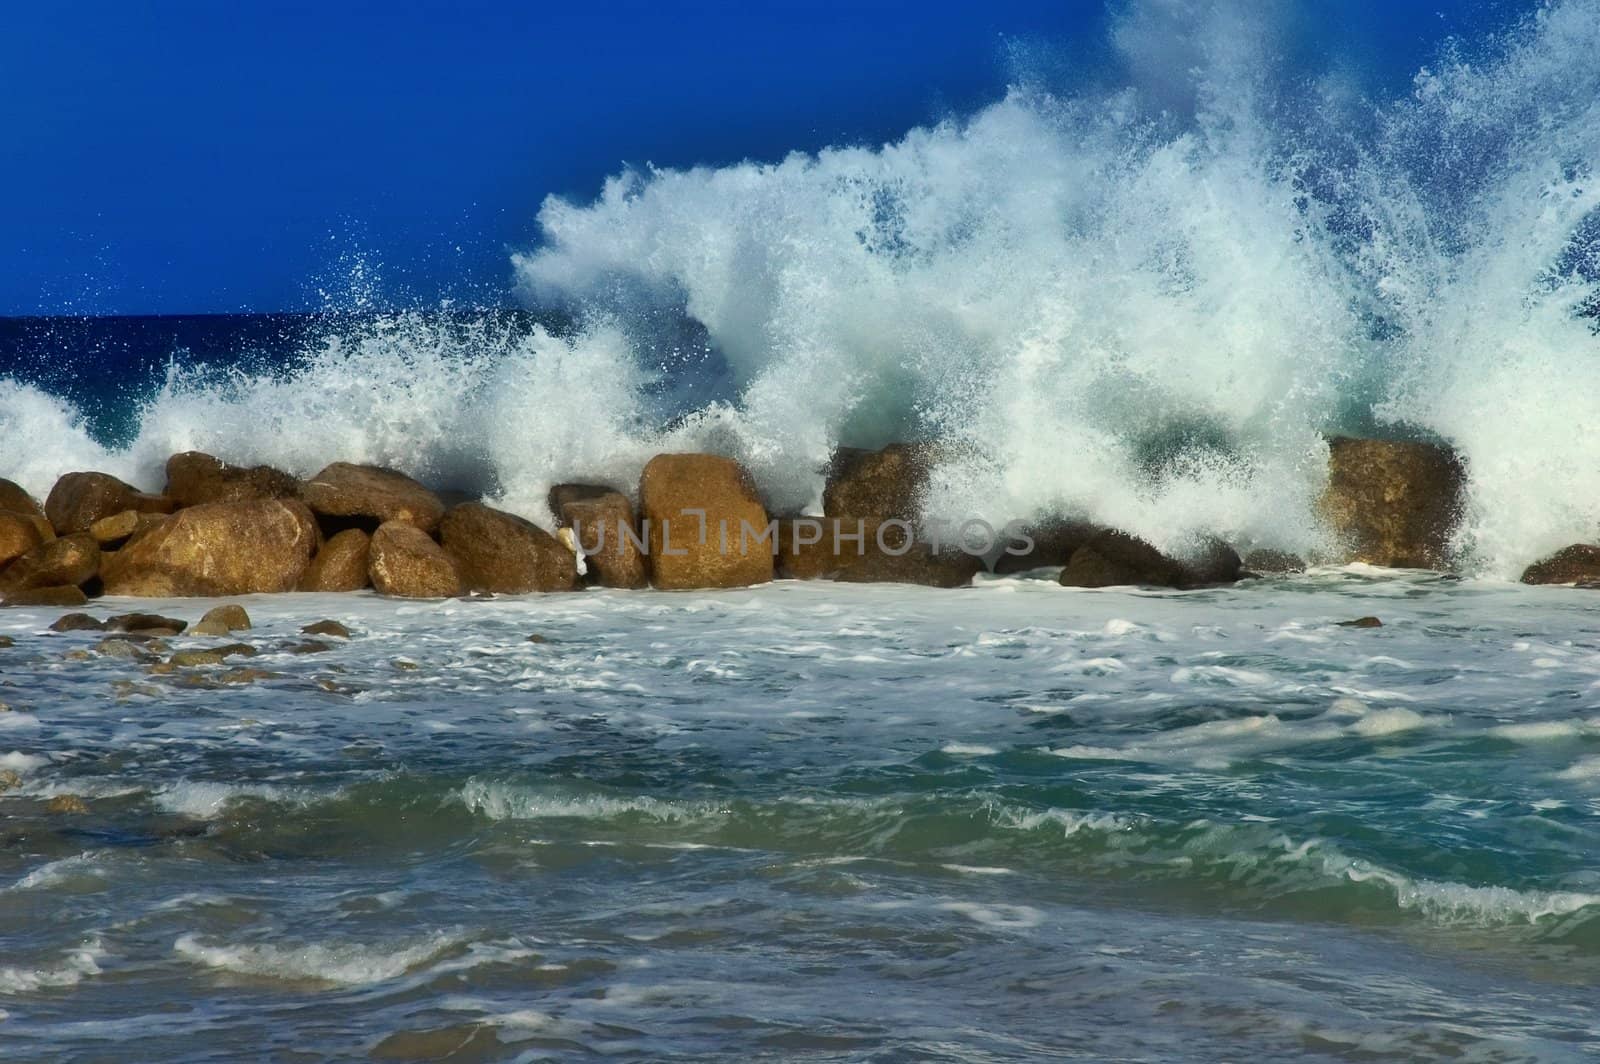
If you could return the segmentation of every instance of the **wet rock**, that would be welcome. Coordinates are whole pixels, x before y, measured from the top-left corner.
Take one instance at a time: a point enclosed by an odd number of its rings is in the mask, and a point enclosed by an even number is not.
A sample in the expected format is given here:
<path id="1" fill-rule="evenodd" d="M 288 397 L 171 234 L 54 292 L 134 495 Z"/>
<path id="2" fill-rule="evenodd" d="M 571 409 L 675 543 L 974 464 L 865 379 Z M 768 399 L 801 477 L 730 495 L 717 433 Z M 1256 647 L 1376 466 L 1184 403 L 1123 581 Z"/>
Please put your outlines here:
<path id="1" fill-rule="evenodd" d="M 1362 629 L 1372 629 L 1384 627 L 1383 622 L 1375 616 L 1367 616 L 1348 621 L 1338 622 L 1339 627 Z"/>
<path id="2" fill-rule="evenodd" d="M 938 455 L 937 445 L 926 443 L 895 443 L 875 452 L 842 447 L 836 452 L 829 470 L 823 498 L 824 516 L 864 520 L 870 526 L 894 520 L 915 522 L 919 520 L 929 472 Z"/>
<path id="3" fill-rule="evenodd" d="M 40 527 L 41 520 L 28 515 L 5 512 L 0 512 L 0 570 L 19 558 L 36 549 L 54 537 L 44 535 Z"/>
<path id="4" fill-rule="evenodd" d="M 233 502 L 266 499 L 291 499 L 300 497 L 301 485 L 297 478 L 268 466 L 242 467 L 232 466 L 210 455 L 192 451 L 173 455 L 166 464 L 167 484 L 166 494 L 184 508 L 214 502 Z"/>
<path id="5" fill-rule="evenodd" d="M 1449 449 L 1428 444 L 1340 437 L 1330 440 L 1329 482 L 1320 503 L 1320 510 L 1344 546 L 1343 560 L 1390 567 L 1441 569 L 1448 565 L 1450 539 L 1461 514 L 1465 475 L 1458 456 Z"/>
<path id="6" fill-rule="evenodd" d="M 182 633 L 188 626 L 184 620 L 148 613 L 129 613 L 108 617 L 103 626 L 105 630 L 154 636 L 175 636 Z"/>
<path id="7" fill-rule="evenodd" d="M 186 668 L 218 665 L 223 663 L 228 655 L 220 649 L 190 649 L 176 652 L 168 659 L 168 663 L 176 668 Z"/>
<path id="8" fill-rule="evenodd" d="M 7 594 L 0 602 L 0 606 L 9 607 L 54 607 L 67 608 L 87 605 L 88 599 L 81 588 L 74 586 L 59 586 L 39 588 Z"/>
<path id="9" fill-rule="evenodd" d="M 665 454 L 654 457 L 644 468 L 639 488 L 640 510 L 647 527 L 652 584 L 661 589 L 730 588 L 770 582 L 775 571 L 766 510 L 747 471 L 730 459 L 704 454 Z"/>
<path id="10" fill-rule="evenodd" d="M 1522 575 L 1521 582 L 1531 585 L 1588 584 L 1600 581 L 1600 545 L 1577 544 L 1565 548 L 1529 566 Z"/>
<path id="11" fill-rule="evenodd" d="M 1001 553 L 994 559 L 993 571 L 998 574 L 1020 573 L 1043 567 L 1065 566 L 1078 548 L 1085 545 L 1104 529 L 1089 522 L 1058 518 L 1026 524 L 1021 530 L 1032 543 L 1024 550 L 1022 541 L 1013 542 L 1006 540 L 1001 543 Z M 1006 547 L 1015 547 L 1020 553 L 1008 553 Z"/>
<path id="12" fill-rule="evenodd" d="M 15 643 L 12 637 L 0 635 L 0 649 L 9 649 L 14 647 Z"/>
<path id="13" fill-rule="evenodd" d="M 398 522 L 412 525 L 426 532 L 433 532 L 444 515 L 445 507 L 437 495 L 416 481 L 396 471 L 376 467 L 339 462 L 328 466 L 304 485 L 301 495 L 317 515 L 334 518 L 364 519 L 375 524 Z"/>
<path id="14" fill-rule="evenodd" d="M 302 627 L 301 632 L 308 635 L 317 635 L 335 637 L 347 640 L 351 638 L 351 632 L 346 626 L 339 622 L 332 620 L 322 620 Z"/>
<path id="15" fill-rule="evenodd" d="M 161 525 L 141 535 L 108 559 L 101 573 L 106 594 L 151 597 L 224 596 L 288 591 L 294 588 L 309 565 L 317 538 L 317 527 L 309 510 L 297 500 L 277 500 L 209 503 L 182 510 Z"/>
<path id="16" fill-rule="evenodd" d="M 1222 541 L 1209 541 L 1193 557 L 1183 560 L 1169 556 L 1141 539 L 1118 531 L 1106 530 L 1097 534 L 1086 544 L 1075 551 L 1059 578 L 1063 586 L 1092 588 L 1130 586 L 1188 589 L 1236 582 L 1241 572 L 1241 563 L 1237 554 Z"/>
<path id="17" fill-rule="evenodd" d="M 919 541 L 905 522 L 895 521 L 871 526 L 861 519 L 819 518 L 797 518 L 778 521 L 776 566 L 778 574 L 787 579 L 824 579 L 850 583 L 894 582 L 945 588 L 964 586 L 984 567 L 981 557 L 948 545 L 937 551 L 931 543 Z"/>
<path id="18" fill-rule="evenodd" d="M 103 549 L 124 543 L 136 535 L 160 524 L 168 519 L 168 515 L 144 513 L 128 510 L 97 521 L 89 527 L 88 533 Z"/>
<path id="19" fill-rule="evenodd" d="M 304 592 L 350 592 L 362 590 L 369 586 L 370 536 L 361 529 L 351 528 L 336 533 L 322 545 L 300 581 L 297 589 Z"/>
<path id="20" fill-rule="evenodd" d="M 408 598 L 442 598 L 460 595 L 463 589 L 455 561 L 423 531 L 409 523 L 394 521 L 381 525 L 371 538 L 369 576 L 373 586 L 383 595 Z"/>
<path id="21" fill-rule="evenodd" d="M 43 508 L 24 488 L 9 480 L 0 477 L 0 512 L 7 512 L 42 518 L 46 516 Z"/>
<path id="22" fill-rule="evenodd" d="M 1243 567 L 1250 572 L 1263 575 L 1277 576 L 1303 573 L 1307 568 L 1307 562 L 1296 554 L 1270 549 L 1257 549 L 1249 553 L 1243 560 Z"/>
<path id="23" fill-rule="evenodd" d="M 416 671 L 419 667 L 417 663 L 403 659 L 394 659 L 391 664 L 397 671 Z"/>
<path id="24" fill-rule="evenodd" d="M 144 662 L 149 662 L 155 660 L 154 656 L 144 647 L 137 642 L 121 637 L 111 637 L 101 641 L 93 647 L 94 652 L 102 656 Z"/>
<path id="25" fill-rule="evenodd" d="M 13 561 L 0 575 L 0 593 L 10 593 L 48 587 L 85 585 L 96 576 L 101 566 L 101 553 L 97 544 L 86 535 L 71 535 L 42 544 Z"/>
<path id="26" fill-rule="evenodd" d="M 309 640 L 301 643 L 292 645 L 286 648 L 288 653 L 299 655 L 306 655 L 326 652 L 334 649 L 331 644 L 315 640 Z"/>
<path id="27" fill-rule="evenodd" d="M 171 513 L 176 507 L 175 501 L 167 497 L 147 494 L 108 474 L 93 472 L 67 473 L 57 481 L 45 503 L 45 515 L 59 535 L 86 532 L 97 521 L 129 510 L 144 513 Z"/>
<path id="28" fill-rule="evenodd" d="M 248 614 L 243 607 L 236 604 L 225 604 L 209 610 L 194 628 L 192 635 L 219 636 L 236 631 L 251 629 L 252 625 Z"/>
<path id="29" fill-rule="evenodd" d="M 19 773 L 11 769 L 0 769 L 0 793 L 15 789 L 21 786 L 22 780 Z"/>
<path id="30" fill-rule="evenodd" d="M 46 811 L 51 814 L 66 815 L 80 815 L 89 813 L 89 808 L 86 802 L 79 796 L 70 794 L 63 794 L 52 797 L 46 804 Z"/>
<path id="31" fill-rule="evenodd" d="M 549 643 L 548 638 L 538 633 L 528 635 L 526 641 L 533 644 L 545 644 Z"/>
<path id="32" fill-rule="evenodd" d="M 454 560 L 463 585 L 468 591 L 512 594 L 573 590 L 577 585 L 576 555 L 555 537 L 523 518 L 476 503 L 467 503 L 451 509 L 439 525 L 443 550 Z"/>
<path id="33" fill-rule="evenodd" d="M 229 670 L 216 678 L 221 682 L 227 684 L 248 684 L 270 679 L 281 678 L 285 675 L 256 668 L 244 667 Z"/>
<path id="34" fill-rule="evenodd" d="M 605 587 L 642 588 L 649 584 L 649 571 L 633 506 L 625 495 L 612 489 L 593 485 L 563 484 L 552 489 L 549 498 L 550 509 L 563 529 L 572 529 L 578 544 L 586 551 L 585 561 L 593 582 Z"/>

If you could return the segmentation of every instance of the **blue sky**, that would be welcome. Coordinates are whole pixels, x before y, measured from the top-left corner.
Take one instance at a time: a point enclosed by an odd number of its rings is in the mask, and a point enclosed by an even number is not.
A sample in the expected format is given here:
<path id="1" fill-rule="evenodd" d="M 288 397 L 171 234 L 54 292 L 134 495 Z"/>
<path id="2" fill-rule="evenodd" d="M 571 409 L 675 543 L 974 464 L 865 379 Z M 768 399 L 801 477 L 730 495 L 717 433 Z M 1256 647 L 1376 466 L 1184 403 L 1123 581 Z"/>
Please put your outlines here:
<path id="1" fill-rule="evenodd" d="M 891 139 L 914 124 L 972 108 L 1003 93 L 1017 55 L 1046 56 L 1063 71 L 1094 70 L 1106 14 L 1101 2 L 747 2 L 433 3 L 119 3 L 12 3 L 0 16 L 0 314 L 205 312 L 313 308 L 345 298 L 360 261 L 382 279 L 383 294 L 392 300 L 502 299 L 510 283 L 509 251 L 534 242 L 536 208 L 550 192 L 588 199 L 624 163 L 675 166 L 779 157 L 789 150 Z M 1351 3 L 1333 6 L 1325 28 L 1376 73 L 1403 74 L 1440 32 L 1443 2 Z"/>

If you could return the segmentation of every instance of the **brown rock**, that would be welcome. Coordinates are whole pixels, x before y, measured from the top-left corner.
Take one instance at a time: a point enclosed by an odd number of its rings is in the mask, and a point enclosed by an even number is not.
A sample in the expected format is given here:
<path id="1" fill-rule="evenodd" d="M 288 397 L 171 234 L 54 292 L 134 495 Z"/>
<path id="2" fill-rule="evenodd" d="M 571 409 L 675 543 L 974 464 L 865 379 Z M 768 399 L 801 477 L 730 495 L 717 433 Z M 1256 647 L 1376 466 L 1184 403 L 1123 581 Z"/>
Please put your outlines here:
<path id="1" fill-rule="evenodd" d="M 723 588 L 747 586 L 771 581 L 774 572 L 772 543 L 766 512 L 748 472 L 732 460 L 705 454 L 667 454 L 655 456 L 643 469 L 639 493 L 641 514 L 645 522 L 654 587 L 666 589 Z"/>
<path id="2" fill-rule="evenodd" d="M 864 521 L 835 518 L 797 518 L 778 521 L 778 553 L 775 560 L 779 575 L 791 579 L 826 579 L 852 583 L 894 582 L 945 588 L 964 586 L 984 567 L 981 558 L 948 545 L 936 551 L 931 543 L 919 541 L 908 531 L 908 521 L 873 525 Z"/>
<path id="3" fill-rule="evenodd" d="M 12 637 L 0 635 L 0 649 L 9 649 L 15 646 L 15 643 Z"/>
<path id="4" fill-rule="evenodd" d="M 512 594 L 573 590 L 577 585 L 576 559 L 573 551 L 555 537 L 520 517 L 477 503 L 466 503 L 450 510 L 439 527 L 444 550 L 454 560 L 463 584 L 468 591 Z"/>
<path id="5" fill-rule="evenodd" d="M 80 587 L 74 586 L 38 588 L 6 594 L 0 606 L 11 607 L 60 607 L 65 608 L 87 605 L 88 599 Z"/>
<path id="6" fill-rule="evenodd" d="M 829 472 L 823 498 L 825 516 L 867 520 L 869 526 L 892 520 L 919 521 L 929 471 L 938 454 L 936 445 L 928 443 L 895 443 L 875 452 L 841 447 L 836 453 Z"/>
<path id="7" fill-rule="evenodd" d="M 249 630 L 252 626 L 249 616 L 243 607 L 236 604 L 227 604 L 210 609 L 193 629 L 194 635 L 221 636 L 239 630 Z"/>
<path id="8" fill-rule="evenodd" d="M 30 516 L 45 517 L 45 511 L 27 491 L 12 481 L 0 478 L 0 512 L 11 512 Z"/>
<path id="9" fill-rule="evenodd" d="M 129 510 L 98 520 L 89 527 L 88 534 L 104 548 L 110 548 L 162 523 L 168 519 L 167 515 L 147 513 Z"/>
<path id="10" fill-rule="evenodd" d="M 1383 627 L 1383 622 L 1375 616 L 1366 616 L 1354 620 L 1338 622 L 1338 626 L 1359 629 L 1373 629 Z"/>
<path id="11" fill-rule="evenodd" d="M 0 512 L 0 569 L 45 543 L 47 539 L 41 532 L 38 519 L 18 513 Z"/>
<path id="12" fill-rule="evenodd" d="M 255 500 L 204 504 L 180 511 L 165 523 L 137 537 L 107 561 L 102 573 L 106 594 L 153 597 L 227 596 L 292 590 L 308 567 L 317 536 L 315 521 L 307 508 L 296 500 Z"/>
<path id="13" fill-rule="evenodd" d="M 1457 456 L 1446 448 L 1425 444 L 1340 437 L 1330 440 L 1329 482 L 1320 503 L 1321 511 L 1344 546 L 1344 559 L 1389 567 L 1442 568 L 1447 565 L 1450 539 L 1461 513 L 1465 474 Z"/>
<path id="14" fill-rule="evenodd" d="M 104 630 L 140 634 L 151 636 L 172 636 L 180 634 L 188 627 L 187 622 L 180 619 L 145 613 L 127 613 L 107 618 L 103 626 Z"/>
<path id="15" fill-rule="evenodd" d="M 57 632 L 84 631 L 104 631 L 105 623 L 85 613 L 72 613 L 61 616 L 50 626 L 50 630 Z"/>
<path id="16" fill-rule="evenodd" d="M 375 523 L 402 522 L 410 524 L 426 532 L 433 532 L 444 515 L 445 509 L 439 497 L 416 481 L 398 472 L 377 467 L 339 462 L 328 466 L 303 486 L 302 497 L 316 514 L 334 518 L 362 519 Z"/>
<path id="17" fill-rule="evenodd" d="M 588 485 L 564 484 L 551 489 L 549 504 L 561 528 L 571 528 L 585 554 L 585 563 L 593 582 L 605 587 L 640 588 L 649 585 L 649 568 L 642 547 L 633 506 L 624 494 L 608 488 Z"/>
<path id="18" fill-rule="evenodd" d="M 348 640 L 351 636 L 350 630 L 342 623 L 332 620 L 324 620 L 301 627 L 301 632 L 308 635 L 318 635 L 335 637 Z"/>
<path id="19" fill-rule="evenodd" d="M 419 598 L 441 598 L 462 594 L 462 582 L 453 559 L 421 529 L 404 521 L 392 521 L 381 525 L 371 537 L 369 575 L 372 585 L 382 594 L 396 597 Z"/>
<path id="20" fill-rule="evenodd" d="M 1590 584 L 1600 580 L 1600 546 L 1577 544 L 1565 548 L 1529 566 L 1521 577 L 1522 583 L 1536 585 L 1567 584 Z"/>
<path id="21" fill-rule="evenodd" d="M 1005 541 L 1000 544 L 1002 551 L 995 560 L 994 572 L 1002 574 L 1017 573 L 1048 566 L 1065 566 L 1078 548 L 1085 545 L 1105 529 L 1088 522 L 1061 518 L 1032 522 L 1023 529 L 1031 545 L 1020 541 Z M 1018 553 L 1012 553 L 1006 548 L 1014 548 Z"/>
<path id="22" fill-rule="evenodd" d="M 1241 560 L 1232 549 L 1220 541 L 1209 541 L 1191 558 L 1180 560 L 1163 553 L 1145 541 L 1121 532 L 1108 530 L 1100 533 L 1074 552 L 1058 581 L 1064 586 L 1094 588 L 1120 586 L 1139 586 L 1187 589 L 1236 582 L 1241 574 Z"/>
<path id="23" fill-rule="evenodd" d="M 98 520 L 130 510 L 145 513 L 171 513 L 177 506 L 171 498 L 143 493 L 122 481 L 107 474 L 94 472 L 79 472 L 65 474 L 55 484 L 45 504 L 46 516 L 58 534 L 85 532 Z"/>
<path id="24" fill-rule="evenodd" d="M 46 804 L 46 811 L 51 814 L 72 815 L 88 814 L 89 808 L 85 802 L 80 796 L 69 794 L 63 794 L 52 797 Z"/>
<path id="25" fill-rule="evenodd" d="M 1250 572 L 1265 575 L 1284 575 L 1302 573 L 1307 569 L 1307 562 L 1296 554 L 1270 549 L 1258 549 L 1249 553 L 1243 560 L 1243 567 Z"/>
<path id="26" fill-rule="evenodd" d="M 41 544 L 15 560 L 0 575 L 0 592 L 8 593 L 57 586 L 82 586 L 95 577 L 101 567 L 101 552 L 94 540 L 86 534 L 75 534 Z"/>
<path id="27" fill-rule="evenodd" d="M 301 485 L 297 478 L 268 466 L 244 467 L 231 466 L 210 455 L 192 451 L 173 455 L 167 462 L 167 495 L 175 499 L 181 508 L 213 502 L 226 502 L 262 499 L 290 499 L 300 497 Z"/>
<path id="28" fill-rule="evenodd" d="M 338 532 L 326 541 L 316 555 L 299 583 L 298 590 L 306 592 L 348 592 L 361 590 L 369 586 L 369 566 L 370 536 L 360 529 L 352 528 Z"/>

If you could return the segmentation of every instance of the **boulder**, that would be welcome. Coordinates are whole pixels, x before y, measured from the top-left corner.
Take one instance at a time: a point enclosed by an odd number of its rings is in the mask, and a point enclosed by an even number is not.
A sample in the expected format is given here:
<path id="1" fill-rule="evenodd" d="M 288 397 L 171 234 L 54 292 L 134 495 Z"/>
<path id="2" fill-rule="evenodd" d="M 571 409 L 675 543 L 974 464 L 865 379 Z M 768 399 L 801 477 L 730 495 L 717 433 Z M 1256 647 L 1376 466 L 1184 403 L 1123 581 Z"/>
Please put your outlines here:
<path id="1" fill-rule="evenodd" d="M 573 590 L 578 582 L 575 553 L 554 536 L 521 517 L 473 501 L 452 508 L 439 525 L 443 550 L 453 559 L 464 587 L 469 591 L 511 594 Z"/>
<path id="2" fill-rule="evenodd" d="M 352 528 L 337 533 L 326 541 L 318 551 L 300 581 L 297 590 L 305 592 L 349 592 L 362 590 L 369 586 L 370 536 L 360 529 Z"/>
<path id="3" fill-rule="evenodd" d="M 1342 560 L 1391 567 L 1440 569 L 1448 565 L 1450 540 L 1462 510 L 1465 479 L 1462 463 L 1452 450 L 1428 444 L 1338 437 L 1330 440 L 1329 480 L 1319 507 L 1343 547 Z"/>
<path id="4" fill-rule="evenodd" d="M 370 545 L 369 577 L 374 588 L 384 595 L 409 598 L 443 598 L 462 594 L 462 582 L 453 559 L 421 529 L 405 521 L 390 521 L 380 526 L 372 535 Z"/>
<path id="5" fill-rule="evenodd" d="M 56 482 L 45 504 L 45 515 L 59 536 L 86 531 L 97 521 L 129 510 L 143 513 L 172 513 L 176 507 L 175 501 L 167 497 L 146 494 L 110 475 L 96 472 L 67 473 Z"/>
<path id="6" fill-rule="evenodd" d="M 47 539 L 40 528 L 40 520 L 31 516 L 13 512 L 0 512 L 0 569 L 45 543 Z"/>
<path id="7" fill-rule="evenodd" d="M 193 635 L 222 636 L 238 630 L 249 630 L 252 626 L 248 613 L 244 608 L 236 604 L 227 604 L 210 609 L 193 628 Z"/>
<path id="8" fill-rule="evenodd" d="M 379 467 L 338 462 L 328 466 L 305 484 L 301 496 L 316 514 L 329 518 L 348 519 L 373 525 L 396 521 L 408 523 L 430 534 L 436 529 L 445 512 L 444 505 L 436 494 L 404 474 Z"/>
<path id="9" fill-rule="evenodd" d="M 824 516 L 866 520 L 869 526 L 892 520 L 919 521 L 930 468 L 937 456 L 936 445 L 929 443 L 895 443 L 876 451 L 841 448 L 836 451 L 829 470 L 823 498 Z"/>
<path id="10" fill-rule="evenodd" d="M 187 622 L 180 619 L 146 613 L 127 613 L 107 618 L 103 626 L 103 630 L 150 636 L 174 636 L 183 633 L 188 627 Z"/>
<path id="11" fill-rule="evenodd" d="M 70 535 L 41 544 L 19 557 L 0 574 L 0 592 L 8 593 L 57 586 L 81 586 L 93 579 L 99 571 L 101 564 L 101 552 L 94 540 L 86 534 Z"/>
<path id="12" fill-rule="evenodd" d="M 610 488 L 589 485 L 563 484 L 550 491 L 549 505 L 560 526 L 573 530 L 577 542 L 586 553 L 585 563 L 594 582 L 606 587 L 643 588 L 649 583 L 648 560 L 642 550 L 634 508 L 626 496 Z"/>
<path id="13" fill-rule="evenodd" d="M 1522 575 L 1521 580 L 1524 584 L 1539 585 L 1564 584 L 1591 584 L 1600 583 L 1600 546 L 1583 544 L 1577 544 L 1565 548 L 1529 566 Z"/>
<path id="14" fill-rule="evenodd" d="M 281 499 L 209 503 L 182 510 L 165 522 L 141 534 L 107 559 L 102 574 L 106 594 L 153 597 L 228 596 L 293 590 L 309 564 L 318 532 L 310 511 L 299 501 Z"/>
<path id="15" fill-rule="evenodd" d="M 1118 531 L 1104 530 L 1074 552 L 1058 581 L 1064 586 L 1091 588 L 1134 586 L 1187 589 L 1233 583 L 1241 577 L 1242 564 L 1237 554 L 1222 541 L 1210 540 L 1191 558 L 1180 560 L 1164 553 L 1142 539 Z"/>
<path id="16" fill-rule="evenodd" d="M 1243 567 L 1250 572 L 1262 575 L 1278 576 L 1302 573 L 1307 569 L 1307 562 L 1297 555 L 1273 549 L 1258 549 L 1250 552 L 1243 560 Z"/>
<path id="17" fill-rule="evenodd" d="M 945 588 L 964 586 L 984 567 L 981 557 L 950 546 L 936 551 L 931 544 L 910 538 L 906 523 L 869 524 L 861 519 L 802 518 L 778 521 L 778 551 L 775 560 L 779 576 L 789 579 L 824 579 L 857 583 L 893 582 Z"/>
<path id="18" fill-rule="evenodd" d="M 1031 522 L 1024 531 L 1033 544 L 1025 553 L 1016 554 L 1005 552 L 1007 546 L 1016 546 L 1021 550 L 1021 543 L 1002 542 L 1002 552 L 995 559 L 993 571 L 1002 574 L 1017 573 L 1048 566 L 1065 566 L 1078 548 L 1086 544 L 1104 529 L 1089 522 L 1062 518 Z"/>
<path id="19" fill-rule="evenodd" d="M 665 589 L 728 588 L 770 582 L 774 573 L 773 550 L 766 511 L 749 474 L 735 461 L 707 454 L 661 454 L 649 460 L 641 475 L 639 494 L 641 514 L 645 523 L 654 586 Z"/>
<path id="20" fill-rule="evenodd" d="M 34 516 L 41 518 L 45 518 L 45 511 L 27 491 L 12 481 L 0 478 L 0 512 L 8 512 Z"/>
<path id="21" fill-rule="evenodd" d="M 88 603 L 88 598 L 79 586 L 56 586 L 6 593 L 0 602 L 0 606 L 11 607 L 60 607 L 65 608 L 83 606 Z"/>
<path id="22" fill-rule="evenodd" d="M 148 513 L 130 510 L 98 520 L 89 527 L 88 534 L 103 547 L 108 548 L 126 541 L 134 536 L 167 520 L 169 515 Z"/>
<path id="23" fill-rule="evenodd" d="M 301 485 L 297 478 L 268 466 L 242 467 L 232 466 L 208 454 L 192 451 L 173 455 L 166 464 L 167 484 L 166 494 L 177 501 L 179 507 L 189 507 L 211 502 L 225 502 L 300 497 Z"/>

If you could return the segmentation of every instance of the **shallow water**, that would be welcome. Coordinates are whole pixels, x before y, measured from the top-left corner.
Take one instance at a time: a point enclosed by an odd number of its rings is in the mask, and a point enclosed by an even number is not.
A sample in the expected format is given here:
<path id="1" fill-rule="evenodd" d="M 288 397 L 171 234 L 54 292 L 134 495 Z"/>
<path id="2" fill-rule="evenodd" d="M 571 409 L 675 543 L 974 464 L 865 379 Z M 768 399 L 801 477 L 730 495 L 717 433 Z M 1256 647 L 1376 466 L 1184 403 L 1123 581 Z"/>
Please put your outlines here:
<path id="1" fill-rule="evenodd" d="M 1600 618 L 1594 594 L 1352 570 L 1200 593 L 1087 592 L 1016 578 L 956 591 L 795 583 L 718 594 L 586 594 L 406 605 L 362 595 L 249 599 L 257 658 L 165 676 L 123 658 L 67 659 L 104 637 L 44 631 L 58 610 L 2 613 L 0 759 L 23 783 L 0 798 L 0 1009 L 8 1059 L 437 1058 L 837 1059 L 842 1060 L 1232 1059 L 1304 1053 L 1334 1059 L 1579 1060 L 1600 1048 L 1592 985 L 1600 978 Z M 342 618 L 355 636 L 315 655 L 289 653 L 304 622 Z M 88 814 L 47 812 L 52 795 L 83 797 Z M 238 685 L 220 679 L 241 665 L 277 675 Z M 155 603 L 191 621 L 210 603 Z M 1383 629 L 1337 626 L 1371 613 Z M 178 637 L 172 648 L 226 641 Z"/>

